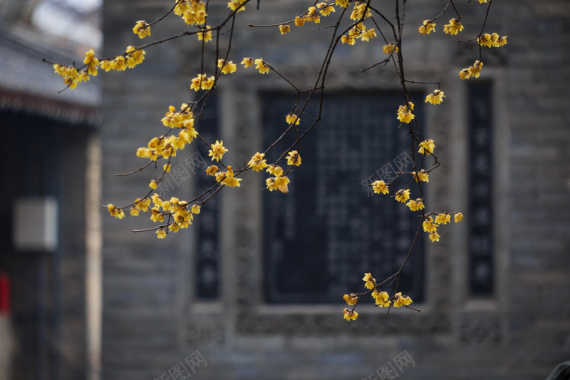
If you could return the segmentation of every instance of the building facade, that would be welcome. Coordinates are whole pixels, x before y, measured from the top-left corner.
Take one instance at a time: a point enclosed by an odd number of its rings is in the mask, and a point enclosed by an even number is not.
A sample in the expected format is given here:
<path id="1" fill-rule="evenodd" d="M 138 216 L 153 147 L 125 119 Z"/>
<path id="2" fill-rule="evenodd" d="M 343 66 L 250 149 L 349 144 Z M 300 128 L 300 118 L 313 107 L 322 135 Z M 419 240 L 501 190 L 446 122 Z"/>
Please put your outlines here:
<path id="1" fill-rule="evenodd" d="M 77 60 L 69 41 L 59 41 L 46 33 L 42 33 L 30 23 L 29 17 L 37 2 L 2 1 L 0 6 L 0 124 L 3 135 L 0 145 L 5 171 L 0 192 L 4 201 L 1 206 L 0 293 L 0 318 L 2 326 L 0 332 L 0 379 L 60 379 L 85 378 L 89 364 L 87 302 L 88 285 L 86 281 L 89 266 L 87 253 L 88 229 L 93 229 L 92 218 L 87 217 L 93 205 L 99 203 L 88 175 L 98 163 L 92 157 L 97 125 L 101 122 L 98 112 L 100 97 L 97 85 L 90 83 L 76 90 L 57 93 L 65 88 L 62 79 L 54 75 L 52 66 L 41 59 L 62 62 Z"/>

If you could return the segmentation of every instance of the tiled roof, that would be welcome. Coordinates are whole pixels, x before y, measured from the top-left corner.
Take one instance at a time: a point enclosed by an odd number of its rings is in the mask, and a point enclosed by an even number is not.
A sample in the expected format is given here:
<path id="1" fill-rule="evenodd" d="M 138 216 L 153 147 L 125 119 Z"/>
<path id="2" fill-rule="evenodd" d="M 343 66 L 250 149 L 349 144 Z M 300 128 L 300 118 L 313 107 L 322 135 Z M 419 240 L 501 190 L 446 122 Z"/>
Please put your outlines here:
<path id="1" fill-rule="evenodd" d="M 53 48 L 40 45 L 22 32 L 17 35 L 10 31 L 0 28 L 0 109 L 24 110 L 28 112 L 75 123 L 81 123 L 98 124 L 98 107 L 101 101 L 100 87 L 95 81 L 79 84 L 76 89 L 59 92 L 65 88 L 62 78 L 54 74 L 52 66 L 41 60 L 44 58 L 61 63 L 73 63 L 73 58 L 67 57 Z"/>

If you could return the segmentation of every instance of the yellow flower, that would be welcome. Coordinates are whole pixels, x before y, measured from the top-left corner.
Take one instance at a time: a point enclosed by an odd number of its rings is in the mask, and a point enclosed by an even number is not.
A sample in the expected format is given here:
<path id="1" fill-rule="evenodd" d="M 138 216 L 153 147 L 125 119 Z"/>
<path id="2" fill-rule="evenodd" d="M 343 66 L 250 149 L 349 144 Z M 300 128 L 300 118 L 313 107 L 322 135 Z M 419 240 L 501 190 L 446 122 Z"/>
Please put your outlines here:
<path id="1" fill-rule="evenodd" d="M 485 33 L 485 34 L 478 37 L 477 36 L 477 41 L 481 46 L 492 47 L 494 46 L 496 40 L 498 39 L 498 34 L 496 37 L 495 42 L 494 40 L 492 35 L 487 33 Z"/>
<path id="2" fill-rule="evenodd" d="M 395 197 L 396 201 L 403 203 L 405 203 L 409 198 L 410 190 L 408 189 L 401 189 L 396 193 Z"/>
<path id="3" fill-rule="evenodd" d="M 420 172 L 411 172 L 412 175 L 416 182 L 422 181 L 425 182 L 429 182 L 429 176 L 427 172 L 423 169 L 422 168 Z"/>
<path id="4" fill-rule="evenodd" d="M 137 198 L 134 203 L 135 203 L 135 207 L 139 210 L 145 212 L 147 212 L 150 205 L 150 199 L 146 198 L 142 200 L 138 198 Z"/>
<path id="5" fill-rule="evenodd" d="M 464 68 L 459 72 L 459 76 L 461 80 L 469 79 L 471 75 L 471 74 L 468 68 Z"/>
<path id="6" fill-rule="evenodd" d="M 389 306 L 391 302 L 389 299 L 389 295 L 387 292 L 383 291 L 374 290 L 371 295 L 375 300 L 376 305 L 380 307 L 387 307 Z"/>
<path id="7" fill-rule="evenodd" d="M 394 53 L 397 53 L 399 49 L 398 48 L 394 43 L 389 43 L 383 46 L 383 53 L 388 54 L 392 53 L 394 50 Z"/>
<path id="8" fill-rule="evenodd" d="M 456 213 L 454 217 L 454 221 L 455 223 L 460 222 L 463 218 L 463 214 L 461 212 L 457 212 L 459 213 Z"/>
<path id="9" fill-rule="evenodd" d="M 158 239 L 164 239 L 166 237 L 166 233 L 162 228 L 158 230 L 157 229 L 156 234 Z"/>
<path id="10" fill-rule="evenodd" d="M 151 35 L 151 29 L 149 24 L 144 20 L 138 20 L 133 28 L 133 33 L 138 35 L 139 38 L 142 39 L 146 37 Z"/>
<path id="11" fill-rule="evenodd" d="M 367 3 L 363 2 L 363 3 L 356 2 L 353 10 L 351 14 L 350 19 L 354 20 L 358 20 L 367 18 L 372 16 L 370 9 L 367 4 Z"/>
<path id="12" fill-rule="evenodd" d="M 474 65 L 469 68 L 468 67 L 469 72 L 473 77 L 478 78 L 482 69 L 484 63 L 477 60 L 476 60 L 474 64 Z"/>
<path id="13" fill-rule="evenodd" d="M 436 24 L 432 22 L 430 21 L 432 20 L 424 20 L 423 23 L 423 25 L 419 27 L 418 31 L 422 34 L 427 34 L 429 35 L 432 31 L 435 32 L 435 28 Z"/>
<path id="14" fill-rule="evenodd" d="M 208 42 L 212 40 L 212 31 L 210 26 L 208 25 L 207 24 L 206 28 L 202 29 L 202 31 L 197 33 L 198 40 L 201 41 Z"/>
<path id="15" fill-rule="evenodd" d="M 265 64 L 262 58 L 257 58 L 259 59 L 255 59 L 256 69 L 258 69 L 261 74 L 268 74 L 269 72 L 269 67 L 265 65 Z"/>
<path id="16" fill-rule="evenodd" d="M 245 3 L 245 0 L 230 0 L 232 1 L 228 2 L 228 7 L 233 11 L 239 10 L 237 12 L 245 10 L 245 7 L 241 6 Z"/>
<path id="17" fill-rule="evenodd" d="M 136 155 L 138 157 L 144 158 L 149 156 L 149 151 L 148 149 L 143 147 L 139 147 L 137 150 Z"/>
<path id="18" fill-rule="evenodd" d="M 230 74 L 236 72 L 237 68 L 236 64 L 235 64 L 231 61 L 225 62 L 224 59 L 218 59 L 218 65 L 217 63 L 218 68 L 221 68 L 221 73 L 224 74 Z"/>
<path id="19" fill-rule="evenodd" d="M 70 89 L 73 89 L 77 87 L 77 85 L 79 82 L 70 77 L 66 77 L 65 79 L 64 77 L 64 83 L 69 86 Z"/>
<path id="20" fill-rule="evenodd" d="M 440 235 L 435 231 L 431 231 L 429 235 L 429 239 L 433 242 L 438 242 L 440 239 Z"/>
<path id="21" fill-rule="evenodd" d="M 201 208 L 202 207 L 196 204 L 194 204 L 191 208 L 191 212 L 194 214 L 200 214 Z"/>
<path id="22" fill-rule="evenodd" d="M 349 0 L 335 0 L 335 3 L 340 6 L 344 8 L 348 7 L 349 5 Z"/>
<path id="23" fill-rule="evenodd" d="M 495 47 L 499 47 L 503 46 L 507 44 L 507 37 L 509 36 L 502 36 L 496 41 L 495 46 Z"/>
<path id="24" fill-rule="evenodd" d="M 149 187 L 154 190 L 158 187 L 158 184 L 156 180 L 154 179 L 152 179 L 149 184 Z"/>
<path id="25" fill-rule="evenodd" d="M 116 60 L 120 59 L 118 58 L 123 58 L 125 61 L 126 66 L 129 68 L 133 68 L 144 61 L 146 52 L 145 51 L 141 49 L 137 49 L 133 46 L 128 46 L 124 57 L 117 57 Z"/>
<path id="26" fill-rule="evenodd" d="M 465 28 L 464 27 L 457 19 L 453 18 L 449 21 L 449 24 L 444 25 L 444 33 L 452 35 L 456 35 L 461 31 Z"/>
<path id="27" fill-rule="evenodd" d="M 275 179 L 274 177 L 270 177 L 266 179 L 266 188 L 270 191 L 277 190 L 277 188 L 275 185 Z"/>
<path id="28" fill-rule="evenodd" d="M 424 141 L 420 143 L 420 146 L 418 152 L 421 154 L 427 154 L 425 153 L 433 154 L 433 152 L 435 148 L 435 144 L 433 139 L 427 139 L 429 140 L 424 140 Z"/>
<path id="29" fill-rule="evenodd" d="M 358 302 L 359 298 L 359 296 L 353 293 L 349 294 L 345 294 L 343 297 L 347 304 L 353 306 L 351 305 L 355 305 Z"/>
<path id="30" fill-rule="evenodd" d="M 85 53 L 85 58 L 83 62 L 86 64 L 90 64 L 95 58 L 94 57 L 94 51 L 95 50 L 91 49 Z"/>
<path id="31" fill-rule="evenodd" d="M 257 152 L 258 153 L 254 154 L 248 164 L 248 168 L 249 167 L 254 171 L 258 172 L 262 170 L 267 167 L 267 164 L 265 159 L 264 158 L 265 154 Z"/>
<path id="32" fill-rule="evenodd" d="M 375 278 L 372 277 L 371 273 L 365 273 L 364 278 L 363 276 L 362 280 L 365 281 L 365 287 L 370 290 L 374 289 L 376 286 L 376 282 Z"/>
<path id="33" fill-rule="evenodd" d="M 203 90 L 207 90 L 212 88 L 215 82 L 215 78 L 216 77 L 212 76 L 209 78 L 207 78 L 206 74 L 198 74 L 198 76 L 197 77 L 192 79 L 192 83 L 190 87 L 190 89 L 197 91 L 201 89 Z"/>
<path id="34" fill-rule="evenodd" d="M 157 194 L 156 193 L 151 196 L 153 204 L 158 207 L 160 207 L 162 203 L 162 201 L 161 197 Z"/>
<path id="35" fill-rule="evenodd" d="M 438 89 L 437 89 L 435 90 L 434 90 L 433 94 L 428 94 L 430 95 L 426 96 L 425 102 L 429 102 L 435 105 L 442 103 L 444 95 L 444 92 Z"/>
<path id="36" fill-rule="evenodd" d="M 288 185 L 291 181 L 285 176 L 278 176 L 274 178 L 274 185 L 277 189 L 283 193 L 288 193 Z"/>
<path id="37" fill-rule="evenodd" d="M 304 25 L 305 21 L 305 19 L 298 16 L 296 16 L 294 20 L 294 22 L 295 26 L 300 27 L 302 27 Z"/>
<path id="38" fill-rule="evenodd" d="M 431 217 L 427 217 L 422 224 L 424 232 L 434 232 L 437 230 L 437 226 L 434 224 L 433 223 L 433 218 Z"/>
<path id="39" fill-rule="evenodd" d="M 411 112 L 414 108 L 414 104 L 411 102 L 409 102 L 408 105 L 400 105 L 398 110 L 397 113 L 397 119 L 401 122 L 406 123 L 410 123 L 415 117 L 415 115 Z"/>
<path id="40" fill-rule="evenodd" d="M 318 4 L 317 3 L 317 8 L 320 8 L 320 14 L 325 17 L 329 15 L 333 12 L 336 12 L 335 8 L 331 5 L 327 5 L 327 4 L 323 2 Z"/>
<path id="41" fill-rule="evenodd" d="M 214 176 L 218 171 L 218 167 L 215 165 L 210 165 L 206 170 L 206 174 L 212 176 Z"/>
<path id="42" fill-rule="evenodd" d="M 409 207 L 411 211 L 417 211 L 425 208 L 423 202 L 421 198 L 416 199 L 418 200 L 411 200 L 405 205 Z"/>
<path id="43" fill-rule="evenodd" d="M 290 30 L 290 26 L 288 25 L 279 25 L 279 28 L 280 32 L 282 35 L 288 33 Z"/>
<path id="44" fill-rule="evenodd" d="M 214 160 L 219 161 L 228 150 L 223 145 L 223 141 L 220 141 L 216 140 L 215 144 L 211 144 L 211 148 L 209 152 L 209 156 L 211 156 L 213 161 Z"/>
<path id="45" fill-rule="evenodd" d="M 348 43 L 350 45 L 354 45 L 356 40 L 354 38 L 344 35 L 341 36 L 341 41 L 344 45 L 344 43 Z"/>
<path id="46" fill-rule="evenodd" d="M 120 219 L 124 218 L 125 215 L 122 209 L 117 208 L 112 204 L 108 204 L 107 207 L 110 214 L 110 216 L 112 216 L 118 219 Z"/>
<path id="47" fill-rule="evenodd" d="M 345 308 L 343 312 L 344 314 L 344 319 L 348 320 L 348 321 L 352 320 L 356 320 L 358 316 L 358 313 L 355 311 L 350 310 L 347 308 Z"/>
<path id="48" fill-rule="evenodd" d="M 280 176 L 282 176 L 284 173 L 283 169 L 280 166 L 271 164 L 267 168 L 267 172 L 277 177 Z"/>
<path id="49" fill-rule="evenodd" d="M 171 232 L 177 233 L 179 231 L 180 227 L 180 225 L 178 223 L 174 222 L 169 225 L 168 228 Z"/>
<path id="50" fill-rule="evenodd" d="M 245 59 L 244 57 L 241 63 L 242 64 L 243 64 L 245 68 L 249 68 L 250 67 L 254 64 L 254 60 L 251 58 L 246 57 Z"/>
<path id="51" fill-rule="evenodd" d="M 383 180 L 378 180 L 374 182 L 371 185 L 373 189 L 374 193 L 378 194 L 382 193 L 383 194 L 387 194 L 389 193 L 389 189 L 388 188 Z"/>
<path id="52" fill-rule="evenodd" d="M 294 123 L 295 125 L 299 125 L 300 121 L 300 119 L 297 115 L 289 113 L 286 117 L 286 122 L 290 125 Z"/>
<path id="53" fill-rule="evenodd" d="M 238 179 L 234 177 L 234 172 L 231 166 L 227 166 L 228 171 L 224 173 L 223 181 L 222 179 L 222 184 L 223 184 L 229 187 L 240 187 L 240 183 L 241 179 Z"/>
<path id="54" fill-rule="evenodd" d="M 171 165 L 169 164 L 165 164 L 164 163 L 163 168 L 165 172 L 169 172 L 171 168 Z"/>
<path id="55" fill-rule="evenodd" d="M 446 224 L 450 222 L 451 217 L 449 214 L 445 213 L 440 213 L 436 216 L 435 221 L 435 223 L 438 224 Z"/>
<path id="56" fill-rule="evenodd" d="M 131 207 L 130 210 L 130 215 L 133 217 L 135 217 L 139 215 L 139 209 L 138 209 L 135 207 Z"/>
<path id="57" fill-rule="evenodd" d="M 411 298 L 407 296 L 401 294 L 401 292 L 399 292 L 394 295 L 394 307 L 398 308 L 402 306 L 406 306 L 412 303 L 413 302 Z"/>
<path id="58" fill-rule="evenodd" d="M 300 166 L 301 164 L 301 158 L 299 154 L 296 150 L 289 152 L 287 158 L 287 164 L 291 166 Z"/>

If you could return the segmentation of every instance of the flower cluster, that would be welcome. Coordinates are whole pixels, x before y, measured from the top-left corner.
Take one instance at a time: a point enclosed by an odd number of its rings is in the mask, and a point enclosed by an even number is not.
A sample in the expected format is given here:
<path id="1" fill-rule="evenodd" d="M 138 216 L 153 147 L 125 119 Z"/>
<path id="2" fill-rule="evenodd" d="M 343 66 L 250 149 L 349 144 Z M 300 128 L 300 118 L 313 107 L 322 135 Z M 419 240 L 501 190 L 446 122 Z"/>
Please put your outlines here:
<path id="1" fill-rule="evenodd" d="M 415 116 L 412 112 L 414 108 L 414 104 L 412 102 L 408 102 L 408 105 L 400 105 L 398 110 L 397 113 L 397 118 L 400 122 L 405 123 L 410 123 L 415 117 Z"/>
<path id="2" fill-rule="evenodd" d="M 227 61 L 227 62 L 223 59 L 218 59 L 217 66 L 217 67 L 221 69 L 221 73 L 224 74 L 230 74 L 236 72 L 237 68 L 236 64 L 233 63 L 233 61 Z"/>
<path id="3" fill-rule="evenodd" d="M 418 32 L 422 34 L 426 34 L 429 35 L 432 31 L 435 32 L 435 28 L 436 24 L 430 20 L 424 20 L 423 23 L 423 25 L 418 28 Z"/>
<path id="4" fill-rule="evenodd" d="M 142 39 L 146 37 L 151 35 L 151 29 L 149 24 L 144 20 L 138 20 L 133 28 L 133 33 L 138 35 L 139 38 Z"/>
<path id="5" fill-rule="evenodd" d="M 282 35 L 287 33 L 290 32 L 290 26 L 288 25 L 279 25 L 279 30 Z"/>
<path id="6" fill-rule="evenodd" d="M 426 96 L 425 102 L 428 102 L 434 105 L 441 104 L 443 100 L 444 94 L 444 92 L 438 89 L 435 89 L 433 93 Z"/>
<path id="7" fill-rule="evenodd" d="M 354 45 L 358 37 L 361 41 L 368 42 L 372 38 L 377 36 L 376 32 L 375 32 L 374 28 L 367 29 L 361 21 L 348 31 L 348 35 L 342 35 L 341 40 L 342 44 L 347 43 L 350 45 Z"/>
<path id="8" fill-rule="evenodd" d="M 361 294 L 350 293 L 343 296 L 343 298 L 347 304 L 347 305 L 352 306 L 352 309 L 346 308 L 343 310 L 344 318 L 349 321 L 357 319 L 358 313 L 354 310 L 361 298 L 363 296 L 369 293 L 375 301 L 375 305 L 378 307 L 388 307 L 392 306 L 398 308 L 404 306 L 408 306 L 413 302 L 411 298 L 405 295 L 400 292 L 396 293 L 391 298 L 388 292 L 379 290 L 376 280 L 370 273 L 365 273 L 362 279 L 365 283 L 365 288 L 369 290 Z"/>
<path id="9" fill-rule="evenodd" d="M 142 199 L 137 198 L 132 205 L 126 206 L 122 208 L 118 208 L 112 204 L 107 204 L 107 209 L 111 216 L 120 219 L 124 218 L 125 214 L 123 210 L 125 208 L 130 207 L 130 214 L 133 218 L 139 216 L 140 212 L 146 213 L 150 211 L 150 219 L 154 222 L 161 222 L 168 221 L 165 225 L 160 226 L 156 228 L 156 236 L 160 239 L 164 239 L 168 231 L 176 233 L 181 229 L 187 228 L 192 224 L 193 214 L 200 214 L 200 204 L 195 203 L 190 207 L 187 201 L 182 201 L 175 197 L 171 197 L 169 201 L 162 198 L 157 194 L 153 194 L 150 199 L 148 196 Z M 153 207 L 151 209 L 151 198 Z"/>
<path id="10" fill-rule="evenodd" d="M 270 70 L 269 66 L 264 62 L 262 58 L 253 59 L 248 57 L 244 57 L 241 63 L 242 64 L 243 64 L 245 68 L 249 68 L 255 64 L 255 69 L 260 70 L 258 71 L 262 74 L 268 74 Z"/>
<path id="11" fill-rule="evenodd" d="M 259 58 L 254 60 L 256 67 L 254 68 L 258 69 L 261 74 L 268 74 L 269 72 L 269 68 L 264 62 L 262 58 Z"/>
<path id="12" fill-rule="evenodd" d="M 302 27 L 307 22 L 320 23 L 321 19 L 320 18 L 321 16 L 325 17 L 330 15 L 332 12 L 336 12 L 334 6 L 330 5 L 325 2 L 321 2 L 313 6 L 309 7 L 303 15 L 295 17 L 294 21 L 294 25 L 298 27 Z M 282 34 L 284 34 L 282 30 Z"/>
<path id="13" fill-rule="evenodd" d="M 459 76 L 462 80 L 467 79 L 468 79 L 473 76 L 473 77 L 478 78 L 482 69 L 483 65 L 483 63 L 478 60 L 476 60 L 473 65 L 468 68 L 464 68 L 459 72 Z"/>
<path id="14" fill-rule="evenodd" d="M 245 8 L 243 5 L 245 2 L 245 0 L 230 0 L 232 1 L 228 2 L 228 9 L 229 7 L 232 11 L 236 11 L 239 12 L 245 10 Z"/>
<path id="15" fill-rule="evenodd" d="M 200 89 L 204 90 L 208 90 L 212 88 L 214 86 L 215 82 L 215 77 L 210 75 L 209 79 L 206 74 L 198 74 L 197 77 L 196 77 L 192 79 L 190 89 L 197 91 L 201 90 Z"/>
<path id="16" fill-rule="evenodd" d="M 412 175 L 416 182 L 422 181 L 425 182 L 429 182 L 429 176 L 428 172 L 423 169 L 422 169 L 418 172 L 414 172 L 416 171 L 411 172 Z M 436 146 L 434 145 L 433 145 L 434 147 Z M 433 139 L 432 142 L 433 144 Z"/>
<path id="17" fill-rule="evenodd" d="M 418 153 L 423 154 L 433 154 L 433 152 L 435 148 L 435 144 L 433 139 L 428 139 L 421 142 L 418 151 Z"/>
<path id="18" fill-rule="evenodd" d="M 395 53 L 397 53 L 399 49 L 398 48 L 394 43 L 389 43 L 383 46 L 383 53 L 387 54 L 391 54 L 394 50 Z"/>
<path id="19" fill-rule="evenodd" d="M 174 13 L 182 18 L 187 25 L 201 25 L 205 24 L 207 15 L 206 10 L 206 5 L 204 2 L 197 0 L 176 0 L 176 4 L 174 8 Z"/>
<path id="20" fill-rule="evenodd" d="M 56 64 L 53 64 L 54 72 L 64 78 L 64 82 L 71 90 L 77 87 L 78 83 L 89 81 L 91 76 L 97 76 L 99 60 L 95 58 L 93 49 L 91 49 L 85 53 L 84 65 L 82 70 L 78 71 L 76 67 Z"/>
<path id="21" fill-rule="evenodd" d="M 214 174 L 214 175 L 217 182 L 229 187 L 240 187 L 240 181 L 242 180 L 234 177 L 234 172 L 231 165 L 230 167 L 228 164 L 227 168 L 227 172 L 219 171 Z"/>
<path id="22" fill-rule="evenodd" d="M 284 193 L 288 193 L 288 185 L 290 181 L 288 177 L 284 175 L 284 171 L 280 166 L 276 165 L 269 165 L 266 171 L 275 177 L 270 177 L 266 179 L 266 186 L 269 191 L 278 190 Z"/>
<path id="23" fill-rule="evenodd" d="M 464 27 L 457 19 L 453 18 L 449 21 L 449 24 L 444 25 L 444 33 L 452 35 L 456 35 L 461 31 L 465 28 Z"/>
<path id="24" fill-rule="evenodd" d="M 496 33 L 492 33 L 492 34 L 485 33 L 477 38 L 477 42 L 482 46 L 485 46 L 490 48 L 493 47 L 499 47 L 503 46 L 507 44 L 507 36 L 500 36 Z"/>
<path id="25" fill-rule="evenodd" d="M 201 41 L 208 42 L 212 40 L 212 31 L 210 26 L 209 25 L 204 28 L 202 28 L 200 32 L 197 33 L 198 40 Z"/>
<path id="26" fill-rule="evenodd" d="M 298 152 L 299 151 L 293 150 L 288 153 L 287 160 L 287 164 L 291 166 L 300 166 L 301 164 L 301 158 Z"/>
<path id="27" fill-rule="evenodd" d="M 102 60 L 99 65 L 101 69 L 105 70 L 107 72 L 113 70 L 120 71 L 124 71 L 128 68 L 133 68 L 140 64 L 144 61 L 146 52 L 141 49 L 137 49 L 133 46 L 128 46 L 126 50 L 125 54 L 118 56 L 113 59 L 109 60 Z"/>
<path id="28" fill-rule="evenodd" d="M 178 113 L 174 107 L 170 105 L 169 110 L 161 120 L 164 126 L 174 129 L 180 129 L 178 135 L 173 134 L 167 137 L 162 136 L 151 139 L 146 147 L 141 147 L 137 149 L 136 156 L 143 158 L 148 158 L 152 161 L 156 161 L 160 158 L 168 159 L 172 156 L 176 156 L 176 151 L 182 149 L 196 138 L 198 134 L 194 127 L 194 117 L 188 105 L 183 103 Z M 151 183 L 150 187 L 154 189 L 156 185 L 156 181 Z M 165 171 L 170 169 L 166 166 Z"/>
<path id="29" fill-rule="evenodd" d="M 353 10 L 350 16 L 351 21 L 352 20 L 362 20 L 372 16 L 372 14 L 366 2 L 360 2 L 356 1 Z"/>
<path id="30" fill-rule="evenodd" d="M 300 118 L 296 115 L 292 113 L 291 113 L 287 115 L 286 116 L 286 120 L 287 124 L 292 125 L 292 124 L 299 125 L 300 121 Z"/>
<path id="31" fill-rule="evenodd" d="M 225 153 L 229 150 L 225 148 L 222 141 L 215 140 L 217 141 L 213 144 L 211 144 L 211 148 L 209 151 L 209 156 L 212 157 L 212 160 L 220 161 Z"/>
<path id="32" fill-rule="evenodd" d="M 438 224 L 443 225 L 449 223 L 451 218 L 451 214 L 447 213 L 438 213 L 435 218 L 435 220 L 430 216 L 426 216 L 422 224 L 424 232 L 429 233 L 429 238 L 432 242 L 436 242 L 440 240 L 440 236 L 437 232 Z M 455 224 L 463 219 L 463 214 L 459 212 L 457 213 L 452 213 L 455 215 L 454 218 Z"/>
<path id="33" fill-rule="evenodd" d="M 266 162 L 266 159 L 264 159 L 265 154 L 257 152 L 257 153 L 253 155 L 251 159 L 248 163 L 248 167 L 252 169 L 254 171 L 258 172 L 264 169 L 268 166 Z"/>

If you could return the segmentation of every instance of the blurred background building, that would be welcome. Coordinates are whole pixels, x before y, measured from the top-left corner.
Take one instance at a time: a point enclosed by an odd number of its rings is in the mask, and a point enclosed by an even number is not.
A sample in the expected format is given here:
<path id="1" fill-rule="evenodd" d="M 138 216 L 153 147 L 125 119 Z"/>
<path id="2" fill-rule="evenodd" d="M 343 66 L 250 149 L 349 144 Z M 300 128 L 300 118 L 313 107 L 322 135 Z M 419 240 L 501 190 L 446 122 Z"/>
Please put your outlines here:
<path id="1" fill-rule="evenodd" d="M 441 33 L 442 18 L 435 35 L 423 36 L 415 31 L 424 19 L 437 16 L 443 3 L 427 0 L 409 7 L 405 39 L 406 69 L 410 79 L 440 81 L 447 98 L 437 107 L 421 105 L 433 86 L 412 85 L 418 115 L 427 137 L 435 139 L 442 166 L 431 176 L 427 196 L 430 210 L 464 211 L 464 222 L 440 228 L 441 242 L 420 241 L 401 284 L 421 311 L 392 310 L 389 315 L 369 304 L 359 305 L 357 322 L 342 319 L 343 293 L 361 291 L 364 271 L 382 278 L 394 272 L 404 258 L 416 222 L 406 209 L 366 191 L 366 184 L 406 167 L 406 133 L 396 127 L 395 110 L 403 102 L 390 67 L 360 71 L 384 58 L 381 52 L 364 43 L 339 47 L 330 68 L 322 122 L 302 146 L 303 165 L 292 175 L 289 195 L 262 192 L 264 176 L 246 172 L 241 188 L 227 189 L 204 207 L 191 228 L 158 241 L 153 233 L 132 234 L 131 229 L 153 226 L 145 217 L 116 220 L 98 212 L 103 203 L 128 204 L 141 195 L 156 173 L 151 169 L 130 177 L 115 177 L 142 166 L 135 149 L 161 133 L 160 119 L 170 106 L 191 100 L 190 81 L 201 69 L 195 35 L 149 48 L 145 63 L 130 71 L 102 73 L 102 126 L 98 130 L 98 93 L 92 82 L 57 96 L 62 80 L 51 74 L 51 67 L 38 61 L 47 56 L 62 62 L 78 62 L 89 47 L 97 47 L 97 32 L 86 39 L 78 32 L 74 42 L 46 34 L 53 24 L 34 14 L 42 3 L 2 2 L 2 45 L 17 46 L 0 60 L 24 55 L 43 83 L 54 83 L 42 93 L 21 64 L 2 66 L 0 90 L 29 97 L 18 108 L 3 99 L 1 115 L 5 133 L 3 153 L 10 165 L 3 193 L 9 201 L 2 206 L 5 244 L 0 261 L 0 270 L 11 285 L 9 319 L 14 340 L 12 379 L 98 379 L 268 379 L 543 379 L 560 363 L 570 358 L 570 148 L 570 71 L 565 64 L 568 59 L 570 5 L 562 0 L 494 2 L 487 29 L 510 37 L 507 47 L 483 50 L 485 66 L 480 80 L 459 81 L 457 73 L 478 58 L 478 49 Z M 208 140 L 222 139 L 229 149 L 228 160 L 238 167 L 276 138 L 295 99 L 281 78 L 238 68 L 238 73 L 222 78 L 196 129 Z M 302 2 L 266 1 L 239 14 L 231 58 L 236 64 L 244 57 L 262 57 L 295 83 L 311 84 L 326 49 L 327 30 L 311 29 L 315 39 L 306 39 L 307 28 L 281 36 L 276 28 L 250 29 L 247 24 L 272 24 L 291 19 L 308 6 Z M 12 243 L 14 204 L 26 195 L 57 203 L 58 243 L 52 252 L 23 252 Z M 104 45 L 97 55 L 112 57 L 141 42 L 131 29 L 137 20 L 153 20 L 173 5 L 168 1 L 105 1 L 102 10 Z M 211 182 L 203 174 L 208 152 L 194 143 L 179 154 L 161 194 L 187 199 Z M 75 11 L 89 19 L 98 7 L 77 3 L 44 2 L 44 14 Z M 151 31 L 153 40 L 177 34 L 187 26 L 173 14 Z M 461 12 L 476 12 L 475 20 L 485 19 L 485 5 L 458 3 Z M 17 91 L 9 80 L 23 75 L 33 86 Z M 210 14 L 227 13 L 226 0 L 209 3 Z M 36 33 L 21 43 L 23 31 Z"/>
<path id="2" fill-rule="evenodd" d="M 97 8 L 79 10 L 64 2 L 42 1 L 0 1 L 0 124 L 3 135 L 0 144 L 5 173 L 1 193 L 4 201 L 0 207 L 1 218 L 0 291 L 0 379 L 46 379 L 85 378 L 87 367 L 86 259 L 88 186 L 88 153 L 100 121 L 98 107 L 100 103 L 99 85 L 90 82 L 75 92 L 67 91 L 57 94 L 66 87 L 43 59 L 60 62 L 74 62 L 84 53 L 87 40 L 100 44 Z M 60 30 L 65 23 L 67 31 Z"/>

